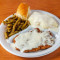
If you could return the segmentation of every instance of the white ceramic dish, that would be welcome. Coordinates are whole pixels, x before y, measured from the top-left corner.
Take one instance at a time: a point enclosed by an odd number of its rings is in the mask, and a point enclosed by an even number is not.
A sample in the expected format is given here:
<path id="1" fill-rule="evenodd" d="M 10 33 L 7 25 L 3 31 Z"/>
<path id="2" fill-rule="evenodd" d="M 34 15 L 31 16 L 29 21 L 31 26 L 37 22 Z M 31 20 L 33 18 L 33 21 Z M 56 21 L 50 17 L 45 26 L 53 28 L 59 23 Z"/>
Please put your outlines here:
<path id="1" fill-rule="evenodd" d="M 48 54 L 54 51 L 58 48 L 59 48 L 60 44 L 60 41 L 58 40 L 56 40 L 54 45 L 52 47 L 45 50 L 37 51 L 39 52 L 26 53 L 22 53 L 11 48 L 10 45 L 11 41 L 13 38 L 14 37 L 18 34 L 13 35 L 14 36 L 9 38 L 10 43 L 7 43 L 4 37 L 5 26 L 3 27 L 2 28 L 3 24 L 4 23 L 1 23 L 0 28 L 0 42 L 4 49 L 5 49 L 9 52 L 17 56 L 26 57 L 27 58 L 31 58 L 43 56 Z M 32 10 L 32 12 L 37 11 L 38 11 L 44 14 L 48 14 L 55 18 L 58 22 L 60 24 L 59 18 L 52 14 L 41 10 Z M 22 33 L 32 29 L 30 26 L 28 28 L 18 33 L 19 34 L 20 33 Z M 12 16 L 11 14 L 10 16 L 5 19 L 5 20 Z"/>

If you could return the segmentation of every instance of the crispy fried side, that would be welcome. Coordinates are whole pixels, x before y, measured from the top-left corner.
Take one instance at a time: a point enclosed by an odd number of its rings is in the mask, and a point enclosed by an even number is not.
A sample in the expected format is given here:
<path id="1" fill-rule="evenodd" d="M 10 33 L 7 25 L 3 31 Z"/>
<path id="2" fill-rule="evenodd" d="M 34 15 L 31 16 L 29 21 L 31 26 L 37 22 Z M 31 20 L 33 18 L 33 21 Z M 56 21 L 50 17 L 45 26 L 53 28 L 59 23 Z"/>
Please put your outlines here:
<path id="1" fill-rule="evenodd" d="M 31 50 L 26 50 L 23 52 L 27 53 L 30 52 L 34 52 L 44 49 L 46 49 L 52 46 L 48 45 L 44 45 L 46 46 L 39 46 L 38 48 L 34 48 Z M 13 43 L 17 42 L 15 40 L 15 39 L 17 36 L 13 39 Z M 15 47 L 16 49 L 16 50 L 20 51 L 21 50 Z"/>
<path id="2" fill-rule="evenodd" d="M 44 49 L 46 49 L 52 46 L 48 45 L 44 45 L 46 46 L 38 46 L 38 48 L 34 48 L 31 50 L 26 50 L 23 52 L 27 53 L 30 52 L 34 52 Z M 13 43 L 17 42 L 15 40 L 15 39 L 18 35 L 13 39 Z M 37 28 L 36 28 L 38 32 L 43 32 L 41 31 Z M 15 47 L 16 49 L 16 50 L 20 51 L 21 50 Z M 49 30 L 50 35 L 53 36 L 53 35 Z M 31 30 L 31 32 L 32 32 L 32 31 Z"/>
<path id="3" fill-rule="evenodd" d="M 46 46 L 39 46 L 38 48 L 34 48 L 31 50 L 26 50 L 23 52 L 27 53 L 30 52 L 34 52 L 44 49 L 46 49 L 52 46 L 48 45 L 44 45 Z"/>

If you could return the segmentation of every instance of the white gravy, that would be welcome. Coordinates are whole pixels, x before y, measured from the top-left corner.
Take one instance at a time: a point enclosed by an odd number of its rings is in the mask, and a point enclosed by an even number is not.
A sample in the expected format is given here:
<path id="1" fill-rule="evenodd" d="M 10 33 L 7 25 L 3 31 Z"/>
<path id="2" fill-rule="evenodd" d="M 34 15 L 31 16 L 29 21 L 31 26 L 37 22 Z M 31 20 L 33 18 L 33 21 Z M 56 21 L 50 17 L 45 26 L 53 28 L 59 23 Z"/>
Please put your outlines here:
<path id="1" fill-rule="evenodd" d="M 30 19 L 28 19 L 32 27 L 36 28 L 45 29 L 49 29 L 53 31 L 58 32 L 58 24 L 56 20 L 51 16 L 47 14 L 43 14 L 38 12 L 33 12 L 31 16 L 28 18 Z"/>
<path id="2" fill-rule="evenodd" d="M 46 45 L 51 45 L 51 47 L 54 43 L 54 40 L 55 38 L 50 35 L 48 31 L 47 31 L 40 33 L 39 33 L 35 30 L 34 29 L 31 33 L 31 31 L 24 33 L 22 33 L 15 38 L 15 40 L 16 42 L 11 45 L 14 47 L 15 47 L 19 48 L 21 52 L 24 52 L 24 50 L 31 50 L 33 48 L 38 48 L 38 46 L 44 45 L 48 44 Z M 53 41 L 51 41 L 52 39 Z"/>

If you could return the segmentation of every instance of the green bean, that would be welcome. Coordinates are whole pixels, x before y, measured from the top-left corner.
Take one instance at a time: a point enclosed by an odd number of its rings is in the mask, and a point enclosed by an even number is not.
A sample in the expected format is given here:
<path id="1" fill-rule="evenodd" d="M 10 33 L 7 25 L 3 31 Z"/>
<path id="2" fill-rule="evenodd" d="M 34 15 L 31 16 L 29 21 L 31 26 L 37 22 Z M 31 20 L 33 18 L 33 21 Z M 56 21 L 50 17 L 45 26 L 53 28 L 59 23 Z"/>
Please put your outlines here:
<path id="1" fill-rule="evenodd" d="M 17 17 L 13 18 L 14 20 L 19 18 Z"/>
<path id="2" fill-rule="evenodd" d="M 5 37 L 6 39 L 15 34 L 24 29 L 28 27 L 29 23 L 27 20 L 23 20 L 16 16 L 16 15 L 12 15 L 14 16 L 9 18 L 5 21 L 2 22 L 7 25 L 6 32 L 5 33 Z"/>
<path id="3" fill-rule="evenodd" d="M 18 26 L 19 25 L 22 23 L 18 22 Z"/>
<path id="4" fill-rule="evenodd" d="M 19 18 L 13 26 L 12 31 L 13 33 L 15 30 L 16 25 L 17 25 L 20 20 Z"/>
<path id="5" fill-rule="evenodd" d="M 21 27 L 21 26 L 22 25 L 18 26 L 17 30 L 19 31 Z"/>
<path id="6" fill-rule="evenodd" d="M 12 27 L 12 24 L 9 24 L 6 26 L 11 27 Z"/>
<path id="7" fill-rule="evenodd" d="M 5 32 L 5 33 L 5 37 L 7 40 L 8 36 L 7 32 Z"/>
<path id="8" fill-rule="evenodd" d="M 22 24 L 24 25 L 20 28 L 23 29 L 24 29 L 25 25 L 26 27 L 27 22 L 26 20 L 25 24 Z"/>
<path id="9" fill-rule="evenodd" d="M 10 28 L 9 30 L 8 28 L 8 32 L 11 32 Z"/>
<path id="10" fill-rule="evenodd" d="M 12 31 L 9 35 L 9 37 L 19 32 L 17 31 L 13 32 Z"/>
<path id="11" fill-rule="evenodd" d="M 17 15 L 13 15 L 13 18 L 17 17 L 15 16 Z"/>

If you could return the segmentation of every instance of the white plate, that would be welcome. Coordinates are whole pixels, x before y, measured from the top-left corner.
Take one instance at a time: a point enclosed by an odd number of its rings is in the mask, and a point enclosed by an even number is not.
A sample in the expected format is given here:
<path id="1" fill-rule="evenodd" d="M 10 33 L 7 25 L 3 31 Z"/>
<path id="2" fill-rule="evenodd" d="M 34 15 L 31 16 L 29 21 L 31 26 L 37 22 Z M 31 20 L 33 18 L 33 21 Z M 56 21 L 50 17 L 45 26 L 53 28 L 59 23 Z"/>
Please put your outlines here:
<path id="1" fill-rule="evenodd" d="M 51 48 L 45 49 L 47 50 L 42 50 L 37 52 L 27 53 L 22 53 L 11 48 L 10 45 L 12 38 L 16 36 L 14 34 L 14 36 L 9 38 L 10 43 L 7 43 L 7 42 L 4 37 L 5 25 L 4 27 L 3 23 L 1 23 L 0 28 L 0 42 L 4 49 L 5 49 L 9 52 L 17 56 L 26 57 L 27 58 L 38 57 L 46 55 L 56 50 L 60 45 L 60 41 L 58 40 L 57 39 L 55 43 Z M 40 11 L 39 12 L 44 14 L 48 14 L 56 19 L 60 25 L 60 23 L 59 18 L 52 14 L 41 10 L 32 10 L 32 12 L 36 11 Z M 20 33 L 25 32 L 32 29 L 30 26 L 28 28 L 18 33 L 19 34 Z M 10 16 L 5 19 L 5 20 L 9 18 L 9 17 L 13 17 L 12 16 L 11 14 Z"/>

